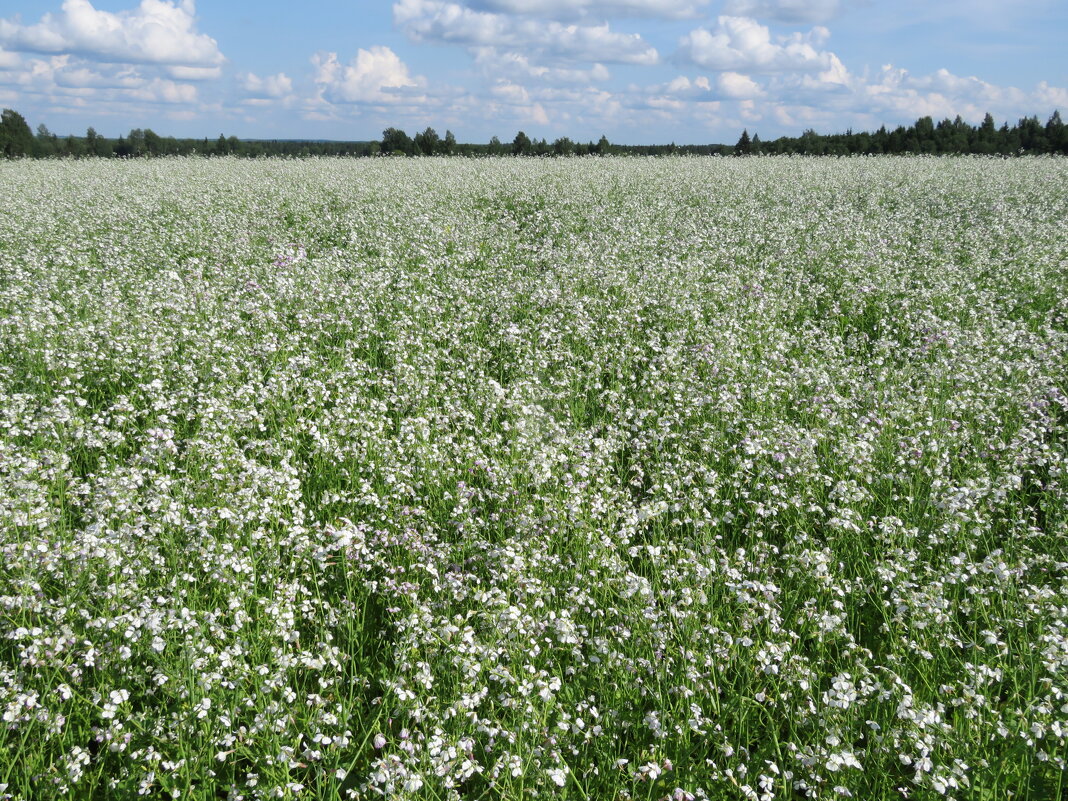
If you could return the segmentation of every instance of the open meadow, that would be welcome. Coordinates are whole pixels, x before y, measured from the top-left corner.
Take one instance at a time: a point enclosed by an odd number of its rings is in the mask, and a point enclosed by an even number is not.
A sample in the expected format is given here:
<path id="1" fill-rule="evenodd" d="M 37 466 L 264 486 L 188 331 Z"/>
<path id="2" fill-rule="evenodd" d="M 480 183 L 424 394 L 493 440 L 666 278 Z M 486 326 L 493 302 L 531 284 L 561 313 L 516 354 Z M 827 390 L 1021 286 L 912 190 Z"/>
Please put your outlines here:
<path id="1" fill-rule="evenodd" d="M 1068 161 L 1053 158 L 589 159 L 144 160 L 0 162 L 0 785 L 0 799 L 579 799 L 586 801 L 733 799 L 1060 799 L 1068 791 Z"/>

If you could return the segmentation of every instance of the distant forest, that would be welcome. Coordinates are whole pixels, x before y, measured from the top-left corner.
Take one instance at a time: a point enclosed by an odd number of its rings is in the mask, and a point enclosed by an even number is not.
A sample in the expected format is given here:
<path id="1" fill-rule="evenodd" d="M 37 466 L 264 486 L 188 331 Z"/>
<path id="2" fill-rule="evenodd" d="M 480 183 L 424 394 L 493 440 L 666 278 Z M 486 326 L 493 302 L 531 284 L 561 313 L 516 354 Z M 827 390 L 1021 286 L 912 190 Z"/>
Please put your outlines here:
<path id="1" fill-rule="evenodd" d="M 1023 118 L 1011 126 L 1006 122 L 999 127 L 989 113 L 977 127 L 964 122 L 960 116 L 935 123 L 930 116 L 921 117 L 912 126 L 880 127 L 876 132 L 821 134 L 809 129 L 799 136 L 762 141 L 757 133 L 743 131 L 735 145 L 713 144 L 618 145 L 602 136 L 598 142 L 581 143 L 562 136 L 554 141 L 531 139 L 521 130 L 510 143 L 494 137 L 486 144 L 458 143 L 450 130 L 442 138 L 432 127 L 412 136 L 393 126 L 383 131 L 380 141 L 275 140 L 245 139 L 221 135 L 216 140 L 166 137 L 140 127 L 116 138 L 103 137 L 90 127 L 84 136 L 57 136 L 41 123 L 34 133 L 23 116 L 10 108 L 0 113 L 0 155 L 8 158 L 107 157 L 119 158 L 179 155 L 258 157 L 265 156 L 337 156 L 360 157 L 381 155 L 414 156 L 455 155 L 469 156 L 669 155 L 676 154 L 748 156 L 764 154 L 794 154 L 840 156 L 860 154 L 978 154 L 995 155 L 1068 154 L 1068 128 L 1056 110 L 1044 125 L 1037 116 Z"/>

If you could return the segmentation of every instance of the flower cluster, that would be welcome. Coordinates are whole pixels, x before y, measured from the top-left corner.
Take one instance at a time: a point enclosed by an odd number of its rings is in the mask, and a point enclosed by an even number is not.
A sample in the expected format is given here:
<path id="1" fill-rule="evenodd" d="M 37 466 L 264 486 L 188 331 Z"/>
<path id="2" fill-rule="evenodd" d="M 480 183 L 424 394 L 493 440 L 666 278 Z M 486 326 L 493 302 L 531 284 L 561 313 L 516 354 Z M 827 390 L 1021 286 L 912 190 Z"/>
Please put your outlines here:
<path id="1" fill-rule="evenodd" d="M 1057 797 L 1068 789 L 1068 382 L 1068 163 L 1053 159 L 683 159 L 0 162 L 0 583 L 2 798 L 373 798 L 836 799 Z"/>

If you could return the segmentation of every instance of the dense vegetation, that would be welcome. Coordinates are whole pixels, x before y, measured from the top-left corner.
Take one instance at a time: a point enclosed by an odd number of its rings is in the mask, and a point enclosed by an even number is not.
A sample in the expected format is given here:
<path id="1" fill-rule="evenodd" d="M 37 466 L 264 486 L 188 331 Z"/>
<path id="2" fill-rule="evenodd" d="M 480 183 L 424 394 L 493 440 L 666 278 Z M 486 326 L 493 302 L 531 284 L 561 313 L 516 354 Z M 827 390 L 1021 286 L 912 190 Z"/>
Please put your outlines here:
<path id="1" fill-rule="evenodd" d="M 868 132 L 822 135 L 810 130 L 798 137 L 783 137 L 766 142 L 744 130 L 736 145 L 625 145 L 613 144 L 603 135 L 598 142 L 580 143 L 563 136 L 550 143 L 544 139 L 531 139 L 521 130 L 510 144 L 493 137 L 488 144 L 458 143 L 450 130 L 442 138 L 431 126 L 412 137 L 400 129 L 388 127 L 378 141 L 241 140 L 220 134 L 217 140 L 162 137 L 150 129 L 133 129 L 126 135 L 112 140 L 89 128 L 85 136 L 56 136 L 42 123 L 34 136 L 23 116 L 7 108 L 0 120 L 0 153 L 9 157 L 132 157 L 174 155 L 264 157 L 409 155 L 520 156 L 625 155 L 715 155 L 802 154 L 806 155 L 951 154 L 1011 155 L 1030 154 L 1068 154 L 1068 129 L 1057 111 L 1043 125 L 1037 117 L 1024 117 L 1014 125 L 997 126 L 989 113 L 978 126 L 971 126 L 959 117 L 935 123 L 930 116 L 918 119 L 914 125 Z"/>
<path id="2" fill-rule="evenodd" d="M 171 159 L 0 162 L 0 782 L 4 799 L 528 799 L 1035 799 L 1065 798 L 1068 720 L 1068 162 L 1062 159 L 469 159 L 261 160 Z"/>

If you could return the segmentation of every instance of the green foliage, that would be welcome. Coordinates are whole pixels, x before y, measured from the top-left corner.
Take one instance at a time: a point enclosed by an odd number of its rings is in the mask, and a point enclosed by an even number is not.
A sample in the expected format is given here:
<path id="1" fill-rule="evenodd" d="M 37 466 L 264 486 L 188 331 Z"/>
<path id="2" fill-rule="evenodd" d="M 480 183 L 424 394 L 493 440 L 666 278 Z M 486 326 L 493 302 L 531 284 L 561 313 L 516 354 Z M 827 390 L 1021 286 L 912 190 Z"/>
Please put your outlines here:
<path id="1" fill-rule="evenodd" d="M 928 115 L 907 126 L 829 135 L 806 129 L 801 136 L 764 141 L 745 130 L 734 146 L 720 144 L 612 145 L 604 135 L 596 142 L 574 142 L 564 135 L 549 143 L 545 138 L 532 139 L 520 130 L 509 147 L 493 136 L 488 144 L 458 143 L 451 130 L 442 137 L 430 126 L 413 138 L 394 126 L 384 130 L 380 141 L 241 140 L 221 134 L 216 141 L 163 137 L 148 129 L 136 128 L 114 140 L 93 133 L 93 137 L 58 137 L 41 124 L 35 137 L 20 114 L 9 109 L 0 125 L 0 153 L 8 157 L 25 156 L 39 157 L 92 156 L 146 157 L 195 154 L 254 158 L 271 155 L 293 157 L 323 156 L 426 155 L 500 156 L 510 154 L 523 156 L 616 155 L 827 155 L 832 156 L 894 154 L 972 154 L 991 155 L 1068 154 L 1068 128 L 1057 111 L 1043 125 L 1036 116 L 1022 118 L 1011 126 L 1006 122 L 999 129 L 990 113 L 976 127 L 957 117 L 936 122 Z"/>
<path id="2" fill-rule="evenodd" d="M 512 155 L 519 156 L 531 155 L 533 152 L 533 145 L 530 139 L 523 131 L 519 131 L 514 139 L 512 143 Z"/>
<path id="3" fill-rule="evenodd" d="M 751 155 L 752 151 L 752 144 L 747 129 L 742 131 L 742 133 L 734 148 L 734 155 L 739 156 L 744 156 Z"/>
<path id="4" fill-rule="evenodd" d="M 574 143 L 567 137 L 560 137 L 553 142 L 553 151 L 555 155 L 562 156 L 572 155 L 574 153 L 575 147 Z"/>
<path id="5" fill-rule="evenodd" d="M 31 155 L 33 151 L 34 139 L 29 126 L 24 117 L 16 111 L 9 109 L 4 109 L 0 114 L 0 152 L 9 158 Z"/>
<path id="6" fill-rule="evenodd" d="M 441 144 L 440 138 L 435 130 L 431 127 L 427 127 L 424 131 L 416 135 L 414 142 L 417 151 L 423 155 L 430 156 L 438 154 Z"/>
<path id="7" fill-rule="evenodd" d="M 407 134 L 402 130 L 391 127 L 384 130 L 382 134 L 381 148 L 382 152 L 390 154 L 397 153 L 408 155 L 412 154 L 415 145 Z"/>

